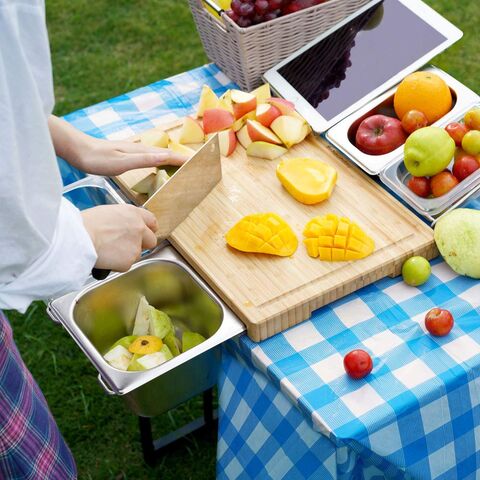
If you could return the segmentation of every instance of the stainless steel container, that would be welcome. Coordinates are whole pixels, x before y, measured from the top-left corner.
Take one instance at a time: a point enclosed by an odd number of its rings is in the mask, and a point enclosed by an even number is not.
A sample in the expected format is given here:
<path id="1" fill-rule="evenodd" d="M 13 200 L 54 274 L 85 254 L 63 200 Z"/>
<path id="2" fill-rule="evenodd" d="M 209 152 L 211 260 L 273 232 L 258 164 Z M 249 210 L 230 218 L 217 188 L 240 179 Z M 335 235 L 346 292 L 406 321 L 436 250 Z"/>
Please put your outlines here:
<path id="1" fill-rule="evenodd" d="M 135 414 L 148 417 L 160 414 L 215 385 L 220 361 L 220 345 L 225 341 L 243 332 L 246 327 L 188 265 L 172 246 L 165 241 L 155 252 L 139 262 L 126 273 L 113 274 L 103 281 L 96 282 L 92 279 L 85 288 L 50 301 L 47 307 L 48 314 L 65 328 L 99 372 L 99 382 L 108 394 L 122 396 Z M 138 300 L 140 294 L 145 295 L 150 303 L 159 309 L 174 303 L 180 311 L 171 315 L 179 315 L 187 327 L 207 337 L 204 342 L 157 367 L 143 371 L 121 371 L 108 364 L 102 357 L 106 350 L 120 337 L 130 334 Z M 68 195 L 82 195 L 89 201 L 95 196 L 100 195 L 106 203 L 118 203 L 122 199 L 115 190 L 102 179 L 87 178 L 68 188 Z M 182 306 L 189 305 L 194 298 L 196 309 L 186 314 L 181 312 Z"/>
<path id="2" fill-rule="evenodd" d="M 415 210 L 430 221 L 433 221 L 444 213 L 464 198 L 480 184 L 480 169 L 473 173 L 444 195 L 436 198 L 423 198 L 418 196 L 407 187 L 407 182 L 411 176 L 405 167 L 402 155 L 389 164 L 380 174 L 380 180 L 397 194 Z M 439 126 L 444 126 L 453 121 L 458 121 L 462 120 L 466 112 L 472 108 L 480 106 L 477 102 L 466 105 L 461 111 L 456 110 L 456 115 L 447 117 L 438 123 Z M 453 158 L 449 168 L 451 169 L 453 162 Z"/>
<path id="3" fill-rule="evenodd" d="M 325 133 L 326 139 L 348 158 L 354 162 L 370 175 L 378 175 L 388 166 L 403 155 L 403 145 L 388 154 L 380 155 L 369 155 L 362 152 L 353 144 L 359 124 L 366 118 L 375 114 L 385 114 L 394 117 L 393 100 L 397 85 L 352 114 L 346 117 Z M 443 126 L 458 118 L 461 113 L 465 111 L 467 106 L 479 101 L 478 95 L 440 69 L 430 66 L 423 69 L 434 73 L 443 78 L 450 88 L 455 102 L 451 111 L 433 125 Z"/>

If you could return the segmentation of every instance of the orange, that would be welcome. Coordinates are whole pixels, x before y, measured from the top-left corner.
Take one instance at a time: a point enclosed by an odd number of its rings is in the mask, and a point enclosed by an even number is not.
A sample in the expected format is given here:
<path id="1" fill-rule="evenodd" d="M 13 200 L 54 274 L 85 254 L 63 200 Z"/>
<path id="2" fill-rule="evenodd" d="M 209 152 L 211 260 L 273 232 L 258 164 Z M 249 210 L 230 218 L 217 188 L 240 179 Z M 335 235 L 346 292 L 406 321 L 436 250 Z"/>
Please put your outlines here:
<path id="1" fill-rule="evenodd" d="M 452 97 L 450 89 L 444 80 L 437 75 L 433 73 L 425 71 L 420 71 L 409 75 L 400 83 L 394 96 L 394 109 L 400 121 L 409 110 L 417 110 L 423 112 L 428 120 L 429 124 L 432 124 L 450 111 L 452 106 Z"/>

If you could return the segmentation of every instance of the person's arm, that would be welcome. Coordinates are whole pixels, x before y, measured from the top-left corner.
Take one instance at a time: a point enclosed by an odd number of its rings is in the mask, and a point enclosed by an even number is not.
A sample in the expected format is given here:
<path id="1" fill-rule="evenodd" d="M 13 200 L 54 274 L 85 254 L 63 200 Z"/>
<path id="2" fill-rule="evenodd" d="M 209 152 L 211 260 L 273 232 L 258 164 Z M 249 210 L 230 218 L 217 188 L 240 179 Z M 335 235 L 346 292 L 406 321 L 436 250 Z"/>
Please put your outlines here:
<path id="1" fill-rule="evenodd" d="M 49 118 L 49 128 L 56 153 L 77 169 L 92 174 L 109 176 L 118 175 L 128 170 L 146 167 L 159 167 L 169 165 L 181 166 L 187 159 L 185 156 L 174 153 L 167 149 L 152 147 L 137 143 L 122 141 L 111 141 L 95 138 L 81 132 L 64 120 L 51 114 Z"/>

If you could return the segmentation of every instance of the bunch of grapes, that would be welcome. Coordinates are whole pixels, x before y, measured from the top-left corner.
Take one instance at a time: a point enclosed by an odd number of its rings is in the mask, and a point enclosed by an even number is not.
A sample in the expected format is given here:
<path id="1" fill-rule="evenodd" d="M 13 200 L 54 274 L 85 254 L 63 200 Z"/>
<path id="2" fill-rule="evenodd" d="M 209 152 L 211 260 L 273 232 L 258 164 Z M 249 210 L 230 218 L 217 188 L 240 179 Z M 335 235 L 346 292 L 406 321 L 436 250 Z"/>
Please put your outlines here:
<path id="1" fill-rule="evenodd" d="M 308 7 L 322 3 L 326 0 L 232 0 L 230 9 L 225 13 L 242 28 L 275 19 L 283 15 L 289 14 Z"/>

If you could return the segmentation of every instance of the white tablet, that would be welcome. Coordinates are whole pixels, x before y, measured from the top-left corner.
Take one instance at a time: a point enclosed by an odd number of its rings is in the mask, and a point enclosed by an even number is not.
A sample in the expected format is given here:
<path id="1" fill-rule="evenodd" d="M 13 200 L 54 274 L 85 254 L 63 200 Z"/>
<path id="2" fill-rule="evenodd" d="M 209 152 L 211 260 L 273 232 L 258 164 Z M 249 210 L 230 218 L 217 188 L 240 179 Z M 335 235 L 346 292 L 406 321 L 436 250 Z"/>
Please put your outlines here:
<path id="1" fill-rule="evenodd" d="M 264 78 L 277 94 L 294 102 L 297 110 L 310 124 L 315 132 L 322 133 L 342 119 L 397 83 L 406 75 L 420 68 L 432 58 L 462 37 L 461 31 L 420 0 L 374 0 L 265 73 Z"/>

